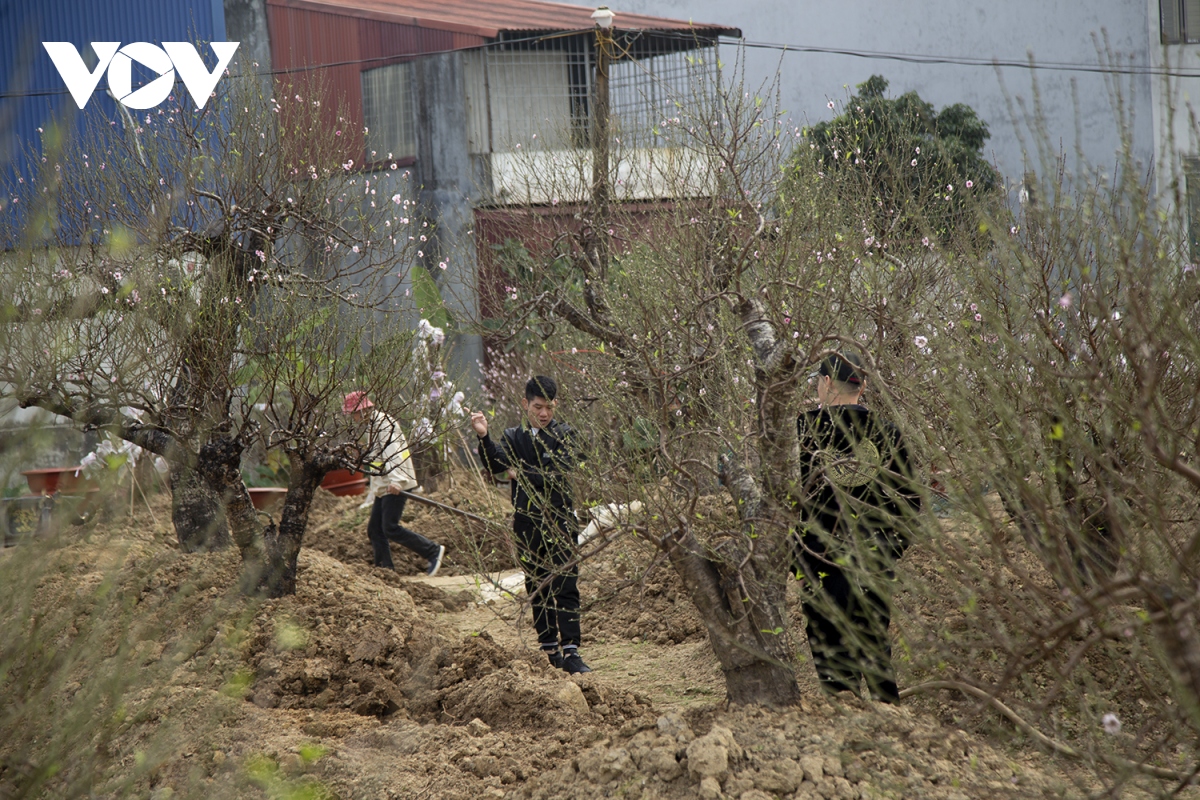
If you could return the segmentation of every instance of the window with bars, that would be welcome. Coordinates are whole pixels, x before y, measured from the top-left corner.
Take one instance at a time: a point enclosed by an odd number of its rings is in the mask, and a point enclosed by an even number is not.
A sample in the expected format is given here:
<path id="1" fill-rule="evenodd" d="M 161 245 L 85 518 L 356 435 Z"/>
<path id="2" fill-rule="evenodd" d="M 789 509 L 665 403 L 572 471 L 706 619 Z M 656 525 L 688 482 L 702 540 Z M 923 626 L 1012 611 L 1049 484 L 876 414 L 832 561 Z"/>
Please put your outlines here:
<path id="1" fill-rule="evenodd" d="M 1200 263 L 1200 157 L 1184 157 L 1183 162 L 1187 207 L 1187 234 L 1190 261 L 1194 264 Z"/>
<path id="2" fill-rule="evenodd" d="M 1200 43 L 1200 0 L 1160 0 L 1161 41 L 1165 44 Z"/>
<path id="3" fill-rule="evenodd" d="M 364 71 L 361 75 L 364 123 L 367 129 L 366 140 L 366 154 L 368 162 L 415 157 L 417 153 L 416 124 L 412 63 L 400 63 Z"/>

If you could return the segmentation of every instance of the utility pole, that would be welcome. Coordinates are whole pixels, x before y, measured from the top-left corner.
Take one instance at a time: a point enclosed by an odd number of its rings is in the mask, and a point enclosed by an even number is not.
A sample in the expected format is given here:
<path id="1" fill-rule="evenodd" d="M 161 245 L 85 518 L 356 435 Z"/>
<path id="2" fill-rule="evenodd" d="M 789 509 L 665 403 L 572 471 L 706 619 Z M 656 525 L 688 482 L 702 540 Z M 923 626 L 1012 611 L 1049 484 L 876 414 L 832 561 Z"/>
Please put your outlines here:
<path id="1" fill-rule="evenodd" d="M 611 238 L 609 234 L 610 191 L 609 178 L 609 93 L 608 67 L 613 47 L 612 27 L 615 14 L 605 6 L 601 6 L 591 16 L 596 22 L 596 71 L 594 83 L 595 95 L 593 99 L 592 140 L 592 213 L 595 236 L 599 277 L 602 282 L 606 280 L 611 256 Z"/>

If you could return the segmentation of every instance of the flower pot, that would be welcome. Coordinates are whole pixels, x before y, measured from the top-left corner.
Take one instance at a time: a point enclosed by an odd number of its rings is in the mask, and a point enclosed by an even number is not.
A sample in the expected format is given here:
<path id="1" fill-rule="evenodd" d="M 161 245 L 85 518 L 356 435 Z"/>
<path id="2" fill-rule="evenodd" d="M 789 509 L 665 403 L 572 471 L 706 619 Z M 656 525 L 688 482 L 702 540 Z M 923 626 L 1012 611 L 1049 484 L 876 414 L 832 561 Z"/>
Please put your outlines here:
<path id="1" fill-rule="evenodd" d="M 346 496 L 361 495 L 365 493 L 367 488 L 368 482 L 366 478 L 363 478 L 340 484 L 322 487 L 336 496 Z"/>
<path id="2" fill-rule="evenodd" d="M 360 495 L 365 493 L 368 481 L 363 473 L 342 469 L 338 469 L 327 473 L 321 484 L 322 487 L 336 496 L 343 496 Z"/>
<path id="3" fill-rule="evenodd" d="M 84 477 L 82 473 L 82 466 L 78 466 L 26 470 L 21 473 L 26 479 L 32 493 L 39 495 L 50 495 L 60 491 L 72 493 L 97 490 L 94 482 Z"/>
<path id="4" fill-rule="evenodd" d="M 286 487 L 247 487 L 253 506 L 259 510 L 269 511 L 282 504 L 288 491 Z"/>

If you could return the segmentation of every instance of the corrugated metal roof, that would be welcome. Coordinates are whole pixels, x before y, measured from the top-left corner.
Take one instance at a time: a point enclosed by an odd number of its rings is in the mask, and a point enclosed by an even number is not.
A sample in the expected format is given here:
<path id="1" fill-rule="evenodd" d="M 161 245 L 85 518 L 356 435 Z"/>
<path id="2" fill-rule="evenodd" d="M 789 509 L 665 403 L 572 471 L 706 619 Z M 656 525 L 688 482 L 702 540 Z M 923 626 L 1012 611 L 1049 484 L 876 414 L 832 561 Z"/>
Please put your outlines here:
<path id="1" fill-rule="evenodd" d="M 494 39 L 506 32 L 585 30 L 595 27 L 591 16 L 595 7 L 529 0 L 267 0 L 272 5 L 345 14 L 366 18 L 477 35 Z M 615 9 L 614 26 L 620 30 L 694 32 L 702 36 L 741 36 L 741 31 L 734 27 L 628 13 Z"/>
<path id="2" fill-rule="evenodd" d="M 271 3 L 268 9 L 268 23 L 273 69 L 278 72 L 277 85 L 288 94 L 298 90 L 311 95 L 318 87 L 328 100 L 323 109 L 330 130 L 343 130 L 354 148 L 364 152 L 361 72 L 365 70 L 428 53 L 477 47 L 487 43 L 483 36 L 434 27 L 413 25 L 411 21 L 397 18 L 377 19 L 347 11 L 331 4 Z M 339 123 L 339 114 L 346 117 Z M 317 83 L 306 85 L 310 79 Z"/>

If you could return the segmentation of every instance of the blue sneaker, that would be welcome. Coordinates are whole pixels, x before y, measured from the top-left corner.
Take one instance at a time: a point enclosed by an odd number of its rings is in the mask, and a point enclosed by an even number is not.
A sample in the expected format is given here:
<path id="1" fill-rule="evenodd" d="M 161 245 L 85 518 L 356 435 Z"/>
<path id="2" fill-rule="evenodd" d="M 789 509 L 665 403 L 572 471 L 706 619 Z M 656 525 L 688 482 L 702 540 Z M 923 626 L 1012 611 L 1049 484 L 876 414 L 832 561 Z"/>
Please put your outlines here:
<path id="1" fill-rule="evenodd" d="M 439 547 L 438 552 L 434 559 L 431 561 L 427 570 L 427 574 L 430 578 L 436 576 L 440 568 L 445 552 L 445 545 Z"/>

